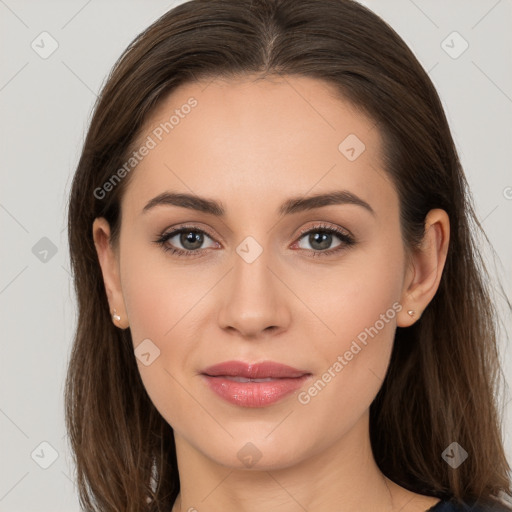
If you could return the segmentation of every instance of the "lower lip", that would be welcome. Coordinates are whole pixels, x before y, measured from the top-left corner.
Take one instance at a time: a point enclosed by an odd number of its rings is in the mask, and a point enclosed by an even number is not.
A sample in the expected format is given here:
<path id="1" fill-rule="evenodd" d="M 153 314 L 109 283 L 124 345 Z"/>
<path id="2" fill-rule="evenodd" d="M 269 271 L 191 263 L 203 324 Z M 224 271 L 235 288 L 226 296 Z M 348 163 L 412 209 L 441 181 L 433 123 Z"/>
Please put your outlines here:
<path id="1" fill-rule="evenodd" d="M 273 404 L 301 387 L 310 375 L 294 378 L 281 378 L 263 382 L 237 382 L 221 376 L 214 377 L 202 374 L 210 388 L 222 398 L 233 404 L 244 407 L 263 407 Z"/>

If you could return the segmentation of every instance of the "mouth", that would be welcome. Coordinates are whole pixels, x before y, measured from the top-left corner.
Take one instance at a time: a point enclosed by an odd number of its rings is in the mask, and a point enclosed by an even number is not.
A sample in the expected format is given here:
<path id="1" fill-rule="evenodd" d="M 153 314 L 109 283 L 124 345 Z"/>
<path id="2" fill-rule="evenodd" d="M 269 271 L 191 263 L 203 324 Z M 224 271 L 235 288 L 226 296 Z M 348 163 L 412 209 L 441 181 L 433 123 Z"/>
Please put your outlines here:
<path id="1" fill-rule="evenodd" d="M 218 376 L 231 377 L 237 377 L 256 380 L 265 379 L 292 378 L 302 377 L 304 375 L 309 374 L 309 372 L 276 362 L 270 361 L 266 361 L 258 363 L 246 363 L 242 361 L 227 361 L 209 367 L 203 370 L 202 374 L 214 377 Z"/>
<path id="2" fill-rule="evenodd" d="M 226 401 L 232 404 L 244 407 L 264 407 L 275 403 L 300 388 L 311 377 L 312 373 L 271 361 L 253 364 L 237 361 L 228 361 L 206 368 L 201 374 L 202 378 L 213 392 Z"/>
<path id="3" fill-rule="evenodd" d="M 242 377 L 228 376 L 224 375 L 216 376 L 208 375 L 206 376 L 213 377 L 222 377 L 228 380 L 236 382 L 267 382 L 276 380 L 276 378 L 268 377 L 266 378 L 254 379 Z"/>

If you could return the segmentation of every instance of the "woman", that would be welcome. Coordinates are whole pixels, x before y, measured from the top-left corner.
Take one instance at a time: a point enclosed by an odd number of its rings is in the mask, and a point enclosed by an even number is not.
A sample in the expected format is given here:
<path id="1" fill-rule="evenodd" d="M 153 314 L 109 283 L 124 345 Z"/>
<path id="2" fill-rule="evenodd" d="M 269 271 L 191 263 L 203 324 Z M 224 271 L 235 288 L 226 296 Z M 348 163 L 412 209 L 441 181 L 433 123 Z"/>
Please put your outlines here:
<path id="1" fill-rule="evenodd" d="M 156 511 L 389 511 L 504 510 L 512 489 L 500 434 L 495 392 L 500 373 L 495 309 L 488 290 L 488 279 L 472 228 L 480 229 L 440 100 L 428 76 L 400 37 L 375 14 L 351 0 L 190 1 L 175 7 L 137 37 L 116 64 L 98 100 L 72 186 L 69 208 L 69 242 L 80 313 L 66 385 L 67 424 L 76 462 L 81 503 L 89 510 Z"/>

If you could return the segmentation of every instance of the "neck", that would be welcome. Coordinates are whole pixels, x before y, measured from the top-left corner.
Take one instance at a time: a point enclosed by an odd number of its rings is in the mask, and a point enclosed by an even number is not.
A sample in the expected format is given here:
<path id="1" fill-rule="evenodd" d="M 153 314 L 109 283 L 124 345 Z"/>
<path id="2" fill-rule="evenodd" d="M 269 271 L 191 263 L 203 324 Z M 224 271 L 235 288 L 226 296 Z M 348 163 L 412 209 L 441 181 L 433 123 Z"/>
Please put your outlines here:
<path id="1" fill-rule="evenodd" d="M 352 510 L 390 511 L 401 508 L 393 501 L 402 498 L 397 491 L 398 487 L 383 475 L 376 464 L 371 449 L 368 425 L 369 418 L 367 413 L 353 428 L 339 439 L 334 445 L 319 447 L 312 453 L 307 453 L 300 459 L 287 466 L 258 469 L 259 463 L 250 469 L 221 466 L 189 444 L 183 436 L 175 432 L 176 451 L 180 478 L 180 493 L 171 512 L 202 512 L 257 512 L 279 508 L 279 512 L 318 511 L 354 512 Z"/>

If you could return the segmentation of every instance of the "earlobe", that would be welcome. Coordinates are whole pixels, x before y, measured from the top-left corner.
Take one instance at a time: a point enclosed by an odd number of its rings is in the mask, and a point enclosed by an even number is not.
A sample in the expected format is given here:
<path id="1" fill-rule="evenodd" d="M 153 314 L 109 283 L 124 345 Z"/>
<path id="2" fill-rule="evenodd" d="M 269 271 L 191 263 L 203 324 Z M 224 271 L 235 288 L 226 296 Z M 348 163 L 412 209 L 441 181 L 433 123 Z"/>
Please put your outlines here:
<path id="1" fill-rule="evenodd" d="M 428 214 L 425 221 L 425 234 L 421 246 L 412 252 L 404 284 L 401 303 L 404 306 L 397 319 L 397 325 L 401 327 L 408 327 L 421 317 L 421 315 L 437 292 L 446 260 L 448 250 L 450 230 L 448 213 L 441 209 L 432 209 Z"/>
<path id="2" fill-rule="evenodd" d="M 93 238 L 101 269 L 106 293 L 109 304 L 110 314 L 115 325 L 123 329 L 129 326 L 121 286 L 117 256 L 110 242 L 110 226 L 106 219 L 102 217 L 98 217 L 94 221 L 92 226 Z"/>

